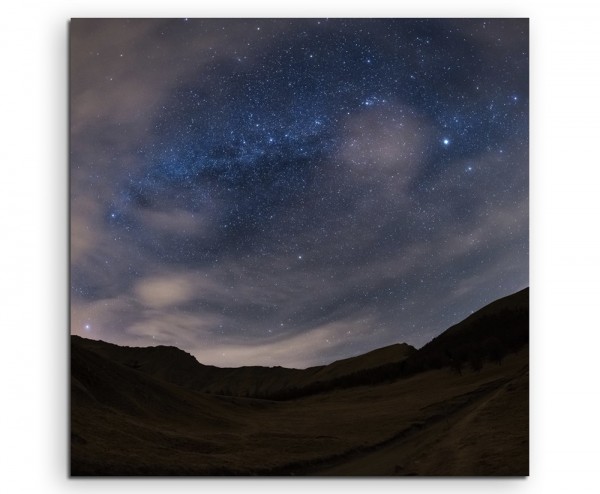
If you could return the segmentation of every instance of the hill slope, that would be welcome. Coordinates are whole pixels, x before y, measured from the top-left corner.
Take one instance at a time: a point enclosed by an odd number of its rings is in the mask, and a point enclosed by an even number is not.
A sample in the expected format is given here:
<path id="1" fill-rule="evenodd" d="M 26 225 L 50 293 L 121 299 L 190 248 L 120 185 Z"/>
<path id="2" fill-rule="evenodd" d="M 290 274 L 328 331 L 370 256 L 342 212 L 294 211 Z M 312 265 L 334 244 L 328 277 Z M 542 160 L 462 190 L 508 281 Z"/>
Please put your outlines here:
<path id="1" fill-rule="evenodd" d="M 337 361 L 325 366 L 312 367 L 307 369 L 292 369 L 280 367 L 269 367 L 251 366 L 235 368 L 220 368 L 201 364 L 191 355 L 177 348 L 165 346 L 147 347 L 124 347 L 102 341 L 85 339 L 78 336 L 72 336 L 72 346 L 79 347 L 163 381 L 207 393 L 248 397 L 255 396 L 274 396 L 286 390 L 308 388 L 313 389 L 315 385 L 328 386 L 334 381 L 360 371 L 402 361 L 416 350 L 408 344 L 396 344 L 374 350 L 365 354 Z"/>
<path id="2" fill-rule="evenodd" d="M 414 353 L 404 364 L 404 372 L 412 373 L 434 368 L 451 366 L 459 373 L 467 364 L 477 370 L 486 359 L 499 363 L 508 353 L 517 351 L 529 342 L 529 287 L 518 292 L 494 301 L 445 331 Z"/>
<path id="3" fill-rule="evenodd" d="M 527 340 L 528 291 L 524 291 L 485 307 L 416 351 L 407 345 L 394 345 L 325 366 L 303 370 L 261 367 L 224 369 L 199 364 L 191 355 L 172 347 L 130 348 L 74 337 L 71 346 L 71 472 L 75 475 L 528 475 L 528 351 Z M 271 375 L 268 386 L 302 386 L 289 401 L 210 395 L 203 392 L 209 387 L 242 379 L 239 390 L 262 389 L 253 379 Z M 466 366 L 458 372 L 443 367 L 457 359 L 461 349 L 486 349 L 491 337 L 508 349 L 501 359 L 485 357 L 477 369 Z M 448 360 L 437 369 L 430 356 L 440 354 Z M 284 387 L 278 393 L 293 389 Z"/>
<path id="4" fill-rule="evenodd" d="M 391 383 L 332 391 L 285 402 L 242 398 L 209 396 L 170 384 L 76 347 L 73 351 L 71 415 L 71 475 L 347 475 L 526 475 L 528 471 L 527 351 L 507 356 L 502 366 L 487 362 L 479 372 L 467 371 L 460 375 L 442 369 L 425 372 Z"/>
<path id="5" fill-rule="evenodd" d="M 499 362 L 510 352 L 515 352 L 529 341 L 529 289 L 527 288 L 491 303 L 445 331 L 418 350 L 404 343 L 387 346 L 358 356 L 336 361 L 328 365 L 303 369 L 251 366 L 235 368 L 221 368 L 201 364 L 191 355 L 177 348 L 165 346 L 147 347 L 123 347 L 101 341 L 72 336 L 72 345 L 82 347 L 107 359 L 132 368 L 158 379 L 197 391 L 219 395 L 276 399 L 290 399 L 340 388 L 364 385 L 371 385 L 435 368 L 451 367 L 459 373 L 468 365 L 477 371 L 486 359 Z"/>

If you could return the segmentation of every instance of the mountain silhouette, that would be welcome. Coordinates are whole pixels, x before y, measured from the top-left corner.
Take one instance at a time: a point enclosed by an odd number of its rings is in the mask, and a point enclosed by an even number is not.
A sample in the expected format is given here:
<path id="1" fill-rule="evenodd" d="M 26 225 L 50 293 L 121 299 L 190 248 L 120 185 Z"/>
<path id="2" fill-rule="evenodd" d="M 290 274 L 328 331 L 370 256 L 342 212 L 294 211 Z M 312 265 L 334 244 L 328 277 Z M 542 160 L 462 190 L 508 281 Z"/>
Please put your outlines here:
<path id="1" fill-rule="evenodd" d="M 485 306 L 417 350 L 406 344 L 395 344 L 326 365 L 304 369 L 273 367 L 220 368 L 201 364 L 193 356 L 177 348 L 165 346 L 134 348 L 71 336 L 71 475 L 517 475 L 528 475 L 528 288 Z"/>
<path id="2" fill-rule="evenodd" d="M 248 366 L 236 368 L 222 368 L 200 364 L 192 355 L 175 347 L 168 346 L 140 347 L 119 346 L 102 341 L 86 339 L 72 335 L 72 348 L 76 349 L 81 348 L 95 353 L 107 359 L 169 383 L 208 393 L 241 396 L 271 396 L 288 389 L 301 389 L 338 380 L 357 372 L 403 361 L 416 350 L 408 344 L 396 344 L 374 350 L 365 354 L 337 361 L 325 366 L 318 366 L 305 369 L 292 369 L 281 367 Z"/>

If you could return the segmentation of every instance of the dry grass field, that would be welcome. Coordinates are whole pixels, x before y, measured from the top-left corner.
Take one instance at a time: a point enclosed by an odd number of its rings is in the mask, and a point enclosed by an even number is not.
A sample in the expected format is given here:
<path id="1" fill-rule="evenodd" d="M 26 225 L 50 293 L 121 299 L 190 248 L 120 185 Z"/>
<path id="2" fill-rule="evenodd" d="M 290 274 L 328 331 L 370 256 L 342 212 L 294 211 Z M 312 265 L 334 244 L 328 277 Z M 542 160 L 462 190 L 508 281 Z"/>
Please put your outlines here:
<path id="1" fill-rule="evenodd" d="M 72 344 L 71 461 L 72 475 L 344 475 L 436 475 L 528 475 L 528 383 L 528 344 L 495 360 L 486 359 L 478 370 L 466 367 L 458 370 L 447 366 L 392 377 L 379 383 L 326 388 L 312 394 L 281 400 L 231 395 L 216 395 L 171 382 L 144 371 L 144 365 L 126 365 L 111 358 L 108 344 L 74 337 Z M 287 374 L 287 369 L 267 368 L 269 372 Z M 373 359 L 359 357 L 357 361 L 362 366 Z"/>

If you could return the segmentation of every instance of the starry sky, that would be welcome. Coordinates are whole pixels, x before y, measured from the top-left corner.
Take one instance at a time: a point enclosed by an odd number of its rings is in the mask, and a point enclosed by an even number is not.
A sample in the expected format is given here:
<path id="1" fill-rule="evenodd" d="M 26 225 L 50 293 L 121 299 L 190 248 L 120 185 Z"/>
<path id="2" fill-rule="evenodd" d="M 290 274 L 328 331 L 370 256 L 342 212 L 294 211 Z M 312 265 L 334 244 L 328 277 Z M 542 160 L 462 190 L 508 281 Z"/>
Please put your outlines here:
<path id="1" fill-rule="evenodd" d="M 71 333 L 124 345 L 173 345 L 193 354 L 202 363 L 223 366 L 258 365 L 300 367 L 323 364 L 401 341 L 418 347 L 485 304 L 529 285 L 528 138 L 529 37 L 527 19 L 74 19 L 70 25 L 70 119 Z"/>

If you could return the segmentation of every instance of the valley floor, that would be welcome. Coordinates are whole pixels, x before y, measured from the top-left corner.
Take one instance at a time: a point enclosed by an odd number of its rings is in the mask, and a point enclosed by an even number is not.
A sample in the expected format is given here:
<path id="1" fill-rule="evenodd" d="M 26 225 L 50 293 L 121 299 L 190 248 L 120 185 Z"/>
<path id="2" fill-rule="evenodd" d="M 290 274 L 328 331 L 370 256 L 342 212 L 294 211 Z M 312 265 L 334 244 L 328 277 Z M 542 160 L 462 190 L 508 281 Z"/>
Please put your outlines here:
<path id="1" fill-rule="evenodd" d="M 468 370 L 459 375 L 447 369 L 426 372 L 391 383 L 338 390 L 289 401 L 275 401 L 206 395 L 150 378 L 116 364 L 86 360 L 84 377 L 74 380 L 72 398 L 72 475 L 354 475 L 364 476 L 395 475 L 528 475 L 528 350 L 526 346 L 518 353 L 507 356 L 501 365 L 487 362 L 479 373 Z M 121 383 L 127 398 L 113 400 L 109 389 L 102 390 L 112 401 L 101 398 L 98 391 L 106 373 L 106 382 Z"/>

